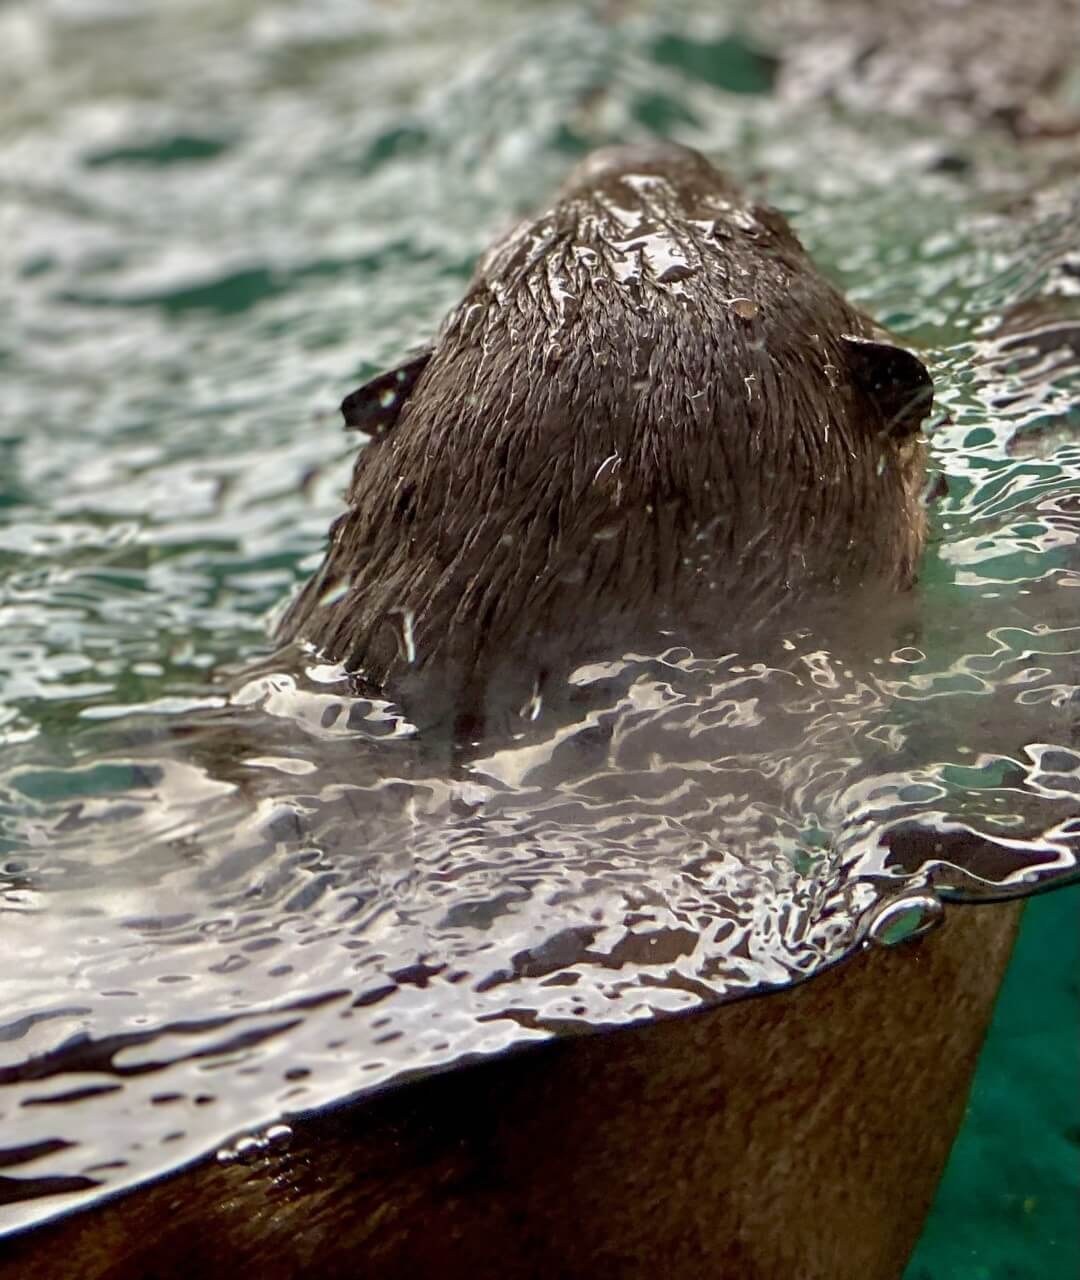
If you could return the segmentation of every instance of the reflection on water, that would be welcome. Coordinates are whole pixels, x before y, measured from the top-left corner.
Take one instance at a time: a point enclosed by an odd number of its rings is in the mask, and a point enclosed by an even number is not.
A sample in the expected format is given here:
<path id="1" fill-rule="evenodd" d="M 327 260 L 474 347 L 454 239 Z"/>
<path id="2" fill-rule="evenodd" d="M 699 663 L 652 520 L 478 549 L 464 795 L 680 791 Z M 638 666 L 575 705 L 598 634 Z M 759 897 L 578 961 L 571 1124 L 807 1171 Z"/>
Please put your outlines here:
<path id="1" fill-rule="evenodd" d="M 965 671 L 937 671 L 913 645 L 895 649 L 860 673 L 837 666 L 812 634 L 784 638 L 775 665 L 728 656 L 708 659 L 680 650 L 581 668 L 572 677 L 572 716 L 535 710 L 512 737 L 448 758 L 387 706 L 351 697 L 337 671 L 316 665 L 250 674 L 199 712 L 130 714 L 84 736 L 85 759 L 50 765 L 36 740 L 12 751 L 4 789 L 21 849 L 5 861 L 6 951 L 22 976 L 5 984 L 2 1008 L 10 1050 L 0 1075 L 10 1108 L 7 1143 L 33 1150 L 46 1109 L 62 1107 L 64 1142 L 76 1144 L 80 1176 L 104 1185 L 203 1150 L 237 1125 L 269 1124 L 283 1114 L 581 1024 L 616 1025 L 789 983 L 817 972 L 868 937 L 888 945 L 932 925 L 940 914 L 938 893 L 975 898 L 1018 893 L 1075 867 L 1077 753 L 1033 742 L 1012 759 L 982 733 L 979 751 L 959 744 L 952 760 L 925 755 L 920 717 L 942 697 L 986 696 L 1014 706 L 1013 670 L 1062 646 L 1023 631 Z M 69 1147 L 36 1156 L 29 1184 L 8 1186 L 10 1198 L 56 1190 L 74 1155 Z M 1049 672 L 1024 679 L 1022 693 L 1051 684 Z"/>
<path id="2" fill-rule="evenodd" d="M 166 1168 L 298 1110 L 574 1027 L 623 1023 L 801 980 L 872 938 L 887 945 L 932 925 L 946 900 L 1016 895 L 1071 874 L 1080 844 L 1077 619 L 1080 452 L 1076 168 L 983 162 L 979 184 L 940 165 L 937 139 L 771 97 L 769 60 L 745 50 L 744 75 L 699 74 L 709 44 L 651 17 L 615 27 L 574 6 L 346 5 L 327 0 L 300 13 L 253 3 L 9 5 L 0 17 L 25 89 L 0 107 L 0 207 L 15 257 L 0 346 L 5 388 L 0 435 L 0 1103 L 0 1230 Z M 356 377 L 432 330 L 486 239 L 547 189 L 581 148 L 667 128 L 748 174 L 761 165 L 817 255 L 874 313 L 929 347 L 944 413 L 934 429 L 936 535 L 916 597 L 887 618 L 808 624 L 749 654 L 668 648 L 579 669 L 559 705 L 534 707 L 506 737 L 454 752 L 417 734 L 392 706 L 360 699 L 310 655 L 288 654 L 216 679 L 212 672 L 265 651 L 266 616 L 312 565 L 348 468 L 334 405 Z M 741 55 L 718 12 L 709 67 Z"/>

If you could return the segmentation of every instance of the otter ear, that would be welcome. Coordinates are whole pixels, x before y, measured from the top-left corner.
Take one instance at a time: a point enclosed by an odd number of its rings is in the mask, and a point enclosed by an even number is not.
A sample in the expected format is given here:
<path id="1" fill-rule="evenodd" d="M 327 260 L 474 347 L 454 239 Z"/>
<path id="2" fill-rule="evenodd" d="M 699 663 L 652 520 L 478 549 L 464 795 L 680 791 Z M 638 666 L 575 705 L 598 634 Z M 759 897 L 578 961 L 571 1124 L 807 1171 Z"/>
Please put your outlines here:
<path id="1" fill-rule="evenodd" d="M 933 383 L 928 371 L 920 360 L 910 352 L 890 344 L 845 334 L 841 340 L 848 354 L 849 368 L 856 383 L 880 411 L 887 434 L 900 438 L 916 433 L 933 405 Z"/>
<path id="2" fill-rule="evenodd" d="M 383 436 L 394 426 L 405 402 L 433 354 L 433 348 L 428 348 L 397 367 L 377 376 L 346 397 L 341 406 L 346 428 L 362 431 L 376 438 Z"/>

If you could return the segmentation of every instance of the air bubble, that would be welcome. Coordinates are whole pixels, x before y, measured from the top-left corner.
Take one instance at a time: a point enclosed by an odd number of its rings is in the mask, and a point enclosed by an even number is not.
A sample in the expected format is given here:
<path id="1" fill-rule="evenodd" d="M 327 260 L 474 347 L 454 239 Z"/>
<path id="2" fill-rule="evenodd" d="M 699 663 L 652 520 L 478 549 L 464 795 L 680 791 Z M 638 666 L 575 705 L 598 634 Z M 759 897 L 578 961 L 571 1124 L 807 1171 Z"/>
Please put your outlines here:
<path id="1" fill-rule="evenodd" d="M 892 947 L 925 935 L 940 924 L 944 917 L 944 909 L 940 900 L 930 892 L 924 892 L 910 895 L 888 903 L 877 912 L 869 927 L 869 940 L 878 946 Z"/>

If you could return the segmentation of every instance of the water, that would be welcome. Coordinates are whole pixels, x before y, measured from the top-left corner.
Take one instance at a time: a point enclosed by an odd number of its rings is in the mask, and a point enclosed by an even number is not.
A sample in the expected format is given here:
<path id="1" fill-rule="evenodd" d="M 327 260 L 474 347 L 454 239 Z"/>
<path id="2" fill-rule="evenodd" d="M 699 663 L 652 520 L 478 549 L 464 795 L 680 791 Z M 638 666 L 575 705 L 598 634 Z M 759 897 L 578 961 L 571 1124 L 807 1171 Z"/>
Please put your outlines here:
<path id="1" fill-rule="evenodd" d="M 1076 927 L 1080 890 L 1075 887 L 1030 903 L 975 1080 L 965 1122 L 954 1148 L 924 1235 L 906 1273 L 906 1280 L 986 1280 L 991 1277 L 1073 1276 L 1080 1265 L 1080 1240 L 1076 1228 L 1076 1202 L 1080 1173 L 1077 1099 L 1080 1095 L 1080 1055 L 1076 1033 L 1080 964 Z"/>
<path id="2" fill-rule="evenodd" d="M 1066 144 L 1024 148 L 998 132 L 944 135 L 915 117 L 832 107 L 774 87 L 775 67 L 740 38 L 727 10 L 573 5 L 423 4 L 110 3 L 66 2 L 0 8 L 0 163 L 3 258 L 0 437 L 0 1109 L 8 1155 L 0 1231 L 218 1148 L 238 1157 L 238 1135 L 266 1134 L 289 1112 L 582 1025 L 609 1025 L 794 982 L 874 937 L 887 945 L 932 923 L 944 898 L 1008 896 L 1073 874 L 1076 858 L 1079 489 L 1077 175 Z M 389 705 L 353 699 L 335 671 L 305 659 L 268 661 L 267 620 L 315 564 L 351 461 L 336 407 L 344 392 L 430 334 L 490 238 L 544 197 L 587 146 L 649 131 L 701 146 L 788 213 L 818 260 L 864 307 L 925 348 L 939 388 L 934 461 L 947 480 L 916 602 L 850 627 L 807 624 L 764 654 L 646 654 L 578 672 L 583 721 L 547 709 L 454 768 Z M 1024 989 L 1054 990 L 1062 918 L 1046 900 L 1031 912 L 1048 954 Z M 1076 1112 L 1033 1120 L 1027 1142 L 1057 1153 L 1058 1182 L 1077 1177 L 1063 1165 Z M 1028 1274 L 1056 1274 L 1041 1238 L 1026 1241 Z M 913 1268 L 946 1265 L 933 1228 Z"/>

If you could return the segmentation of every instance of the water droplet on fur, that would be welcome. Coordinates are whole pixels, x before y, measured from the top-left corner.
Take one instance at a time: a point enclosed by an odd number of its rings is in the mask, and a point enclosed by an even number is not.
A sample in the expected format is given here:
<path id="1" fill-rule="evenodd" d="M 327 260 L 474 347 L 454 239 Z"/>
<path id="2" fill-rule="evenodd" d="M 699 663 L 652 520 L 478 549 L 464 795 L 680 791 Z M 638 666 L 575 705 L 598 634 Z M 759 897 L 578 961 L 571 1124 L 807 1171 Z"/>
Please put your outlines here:
<path id="1" fill-rule="evenodd" d="M 351 578 L 347 576 L 338 580 L 327 589 L 320 598 L 319 602 L 320 606 L 329 606 L 335 604 L 345 597 L 351 587 Z"/>
<path id="2" fill-rule="evenodd" d="M 289 1125 L 282 1123 L 276 1123 L 257 1133 L 245 1135 L 237 1139 L 233 1145 L 221 1147 L 216 1154 L 218 1164 L 250 1163 L 262 1156 L 272 1147 L 278 1149 L 286 1146 L 292 1141 L 293 1131 Z"/>
<path id="3" fill-rule="evenodd" d="M 283 1123 L 277 1123 L 268 1127 L 263 1134 L 263 1139 L 267 1145 L 276 1148 L 281 1148 L 289 1145 L 293 1137 L 291 1126 Z"/>
<path id="4" fill-rule="evenodd" d="M 755 318 L 759 313 L 760 309 L 759 305 L 751 299 L 742 297 L 732 299 L 730 306 L 733 312 L 739 317 L 747 320 Z"/>
<path id="5" fill-rule="evenodd" d="M 266 1144 L 259 1136 L 248 1135 L 237 1140 L 234 1148 L 236 1160 L 242 1162 L 250 1162 L 263 1153 Z"/>

